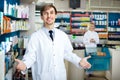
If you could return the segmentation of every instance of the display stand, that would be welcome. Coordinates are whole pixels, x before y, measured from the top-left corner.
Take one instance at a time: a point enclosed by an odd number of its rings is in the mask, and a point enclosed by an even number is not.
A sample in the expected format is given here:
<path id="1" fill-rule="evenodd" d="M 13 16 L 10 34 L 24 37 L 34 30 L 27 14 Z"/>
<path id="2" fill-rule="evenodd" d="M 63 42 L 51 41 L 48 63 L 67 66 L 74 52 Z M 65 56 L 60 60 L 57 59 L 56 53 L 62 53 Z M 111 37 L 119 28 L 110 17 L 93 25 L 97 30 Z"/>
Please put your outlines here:
<path id="1" fill-rule="evenodd" d="M 120 63 L 119 65 L 120 59 L 120 50 L 109 48 L 109 50 L 111 54 L 112 57 L 111 62 L 111 69 L 108 71 L 106 71 L 106 77 L 110 80 L 119 80 L 120 78 L 119 74 L 120 76 L 120 67 L 119 69 Z"/>

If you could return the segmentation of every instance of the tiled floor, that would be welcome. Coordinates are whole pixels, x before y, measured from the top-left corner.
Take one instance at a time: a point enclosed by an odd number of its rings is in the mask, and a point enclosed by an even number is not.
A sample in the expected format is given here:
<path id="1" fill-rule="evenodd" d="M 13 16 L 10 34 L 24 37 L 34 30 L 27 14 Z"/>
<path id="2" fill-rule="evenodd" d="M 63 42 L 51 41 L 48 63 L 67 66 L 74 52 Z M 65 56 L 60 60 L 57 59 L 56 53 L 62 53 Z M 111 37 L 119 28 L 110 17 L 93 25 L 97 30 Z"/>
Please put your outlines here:
<path id="1" fill-rule="evenodd" d="M 86 75 L 85 74 L 85 79 L 83 80 L 109 80 L 105 78 L 105 72 L 103 71 L 95 71 L 94 73 L 93 71 L 93 75 L 95 76 L 89 77 Z M 28 75 L 29 79 L 27 80 L 32 80 L 31 76 L 32 78 L 32 75 L 30 74 Z"/>
<path id="2" fill-rule="evenodd" d="M 87 79 L 85 80 L 108 80 L 106 78 L 102 77 L 91 77 Z"/>
<path id="3" fill-rule="evenodd" d="M 93 76 L 92 77 L 88 77 L 86 74 L 85 79 L 85 80 L 109 80 L 107 79 L 106 79 L 105 74 L 105 72 L 103 71 L 95 71 L 94 73 L 93 71 Z"/>

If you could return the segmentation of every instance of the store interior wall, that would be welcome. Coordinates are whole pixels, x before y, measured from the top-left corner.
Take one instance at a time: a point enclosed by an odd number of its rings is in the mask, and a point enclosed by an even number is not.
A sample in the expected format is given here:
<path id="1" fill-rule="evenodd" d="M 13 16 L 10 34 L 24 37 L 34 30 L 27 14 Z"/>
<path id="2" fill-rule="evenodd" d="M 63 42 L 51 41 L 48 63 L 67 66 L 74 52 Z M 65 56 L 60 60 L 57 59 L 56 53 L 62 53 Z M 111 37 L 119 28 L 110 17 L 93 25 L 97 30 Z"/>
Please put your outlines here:
<path id="1" fill-rule="evenodd" d="M 69 3 L 70 0 L 54 0 L 54 4 L 56 7 L 58 11 L 64 11 L 75 10 L 86 9 L 86 0 L 80 0 L 80 8 L 73 9 L 68 6 L 70 6 Z"/>
<path id="2" fill-rule="evenodd" d="M 120 10 L 119 6 L 120 7 L 119 3 L 120 5 L 120 0 L 95 0 L 97 1 L 93 0 L 80 0 L 80 8 L 73 9 L 69 7 L 69 1 L 71 0 L 48 0 L 46 1 L 42 0 L 38 0 L 39 3 L 36 3 L 37 6 L 41 6 L 43 2 L 44 3 L 51 3 L 55 5 L 57 9 L 57 10 L 62 11 L 79 10 L 77 11 L 82 10 L 99 10 L 108 11 L 106 10 L 111 11 L 115 11 L 113 10 L 117 11 L 120 11 Z"/>

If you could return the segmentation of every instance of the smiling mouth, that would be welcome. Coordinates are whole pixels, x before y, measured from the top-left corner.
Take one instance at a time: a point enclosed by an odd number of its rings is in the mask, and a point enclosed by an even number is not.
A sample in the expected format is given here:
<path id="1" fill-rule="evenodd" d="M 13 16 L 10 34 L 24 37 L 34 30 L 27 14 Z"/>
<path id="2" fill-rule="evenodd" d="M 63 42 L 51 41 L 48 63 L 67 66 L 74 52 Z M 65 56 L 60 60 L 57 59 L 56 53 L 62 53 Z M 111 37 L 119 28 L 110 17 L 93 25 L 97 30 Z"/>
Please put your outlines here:
<path id="1" fill-rule="evenodd" d="M 48 19 L 48 21 L 52 21 L 52 19 Z"/>
<path id="2" fill-rule="evenodd" d="M 46 19 L 49 21 L 53 19 L 51 18 Z"/>

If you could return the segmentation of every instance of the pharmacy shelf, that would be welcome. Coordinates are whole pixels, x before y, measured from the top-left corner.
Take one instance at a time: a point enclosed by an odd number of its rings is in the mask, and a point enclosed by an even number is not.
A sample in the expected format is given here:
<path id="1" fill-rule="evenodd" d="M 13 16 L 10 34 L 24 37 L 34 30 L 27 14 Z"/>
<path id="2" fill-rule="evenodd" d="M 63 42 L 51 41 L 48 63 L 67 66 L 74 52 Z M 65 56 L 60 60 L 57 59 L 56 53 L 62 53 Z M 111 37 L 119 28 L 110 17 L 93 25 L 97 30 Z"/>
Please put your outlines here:
<path id="1" fill-rule="evenodd" d="M 0 36 L 0 42 L 5 41 L 5 38 L 8 37 L 18 36 L 18 38 L 20 33 L 19 30 L 18 30 L 13 32 L 2 34 Z"/>
<path id="2" fill-rule="evenodd" d="M 18 18 L 14 16 L 10 15 L 3 15 L 6 16 L 13 20 L 28 20 L 28 18 Z"/>

